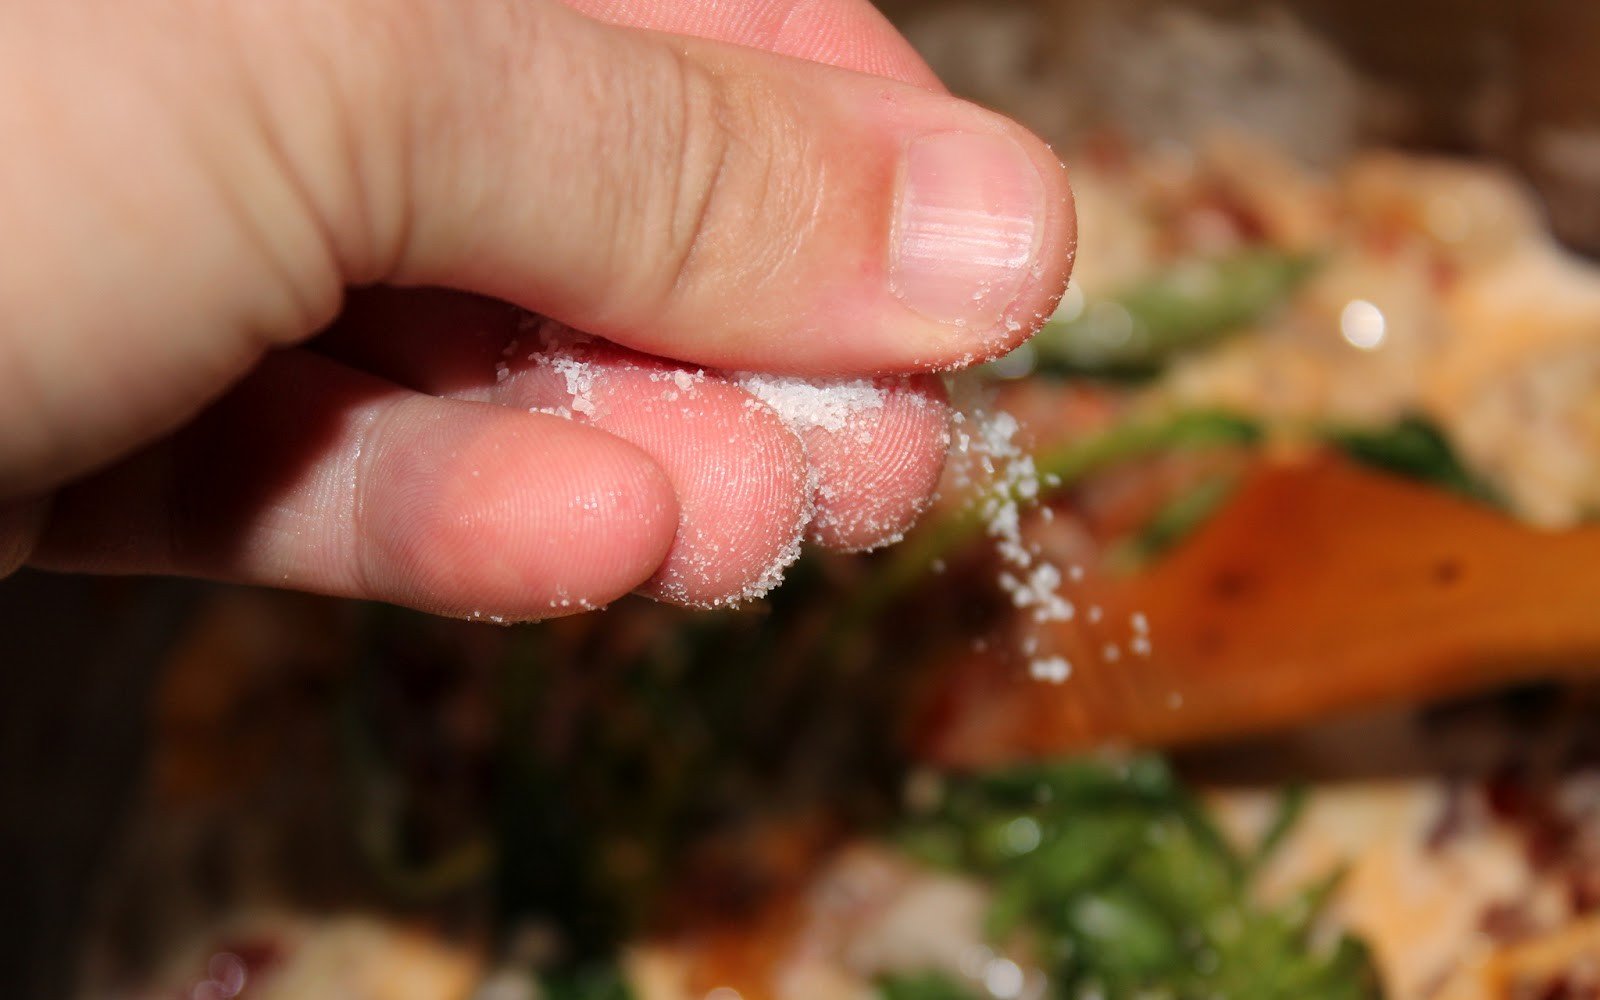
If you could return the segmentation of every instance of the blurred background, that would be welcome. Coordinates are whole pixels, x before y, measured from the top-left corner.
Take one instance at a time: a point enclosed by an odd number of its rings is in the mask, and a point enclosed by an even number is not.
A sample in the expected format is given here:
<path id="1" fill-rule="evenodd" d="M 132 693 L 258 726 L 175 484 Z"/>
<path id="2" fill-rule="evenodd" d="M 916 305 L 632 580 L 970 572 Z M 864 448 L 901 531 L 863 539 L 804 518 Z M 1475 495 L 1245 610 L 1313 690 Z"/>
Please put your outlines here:
<path id="1" fill-rule="evenodd" d="M 387 608 L 181 582 L 20 575 L 0 583 L 1 983 L 15 997 L 625 998 L 645 1000 L 1318 997 L 1600 998 L 1600 268 L 1600 6 L 1578 0 L 1311 0 L 1277 3 L 1129 0 L 887 4 L 883 5 L 953 90 L 1019 118 L 1052 141 L 1074 172 L 1081 220 L 1080 265 L 1061 310 L 1035 343 L 969 379 L 963 396 L 1012 414 L 1044 488 L 1020 518 L 1022 537 L 1074 614 L 1046 621 L 997 583 L 1007 568 L 969 506 L 999 488 L 970 468 L 902 546 L 866 557 L 808 556 L 770 601 L 737 612 L 693 613 L 630 600 L 596 616 L 512 628 L 444 621 Z"/>

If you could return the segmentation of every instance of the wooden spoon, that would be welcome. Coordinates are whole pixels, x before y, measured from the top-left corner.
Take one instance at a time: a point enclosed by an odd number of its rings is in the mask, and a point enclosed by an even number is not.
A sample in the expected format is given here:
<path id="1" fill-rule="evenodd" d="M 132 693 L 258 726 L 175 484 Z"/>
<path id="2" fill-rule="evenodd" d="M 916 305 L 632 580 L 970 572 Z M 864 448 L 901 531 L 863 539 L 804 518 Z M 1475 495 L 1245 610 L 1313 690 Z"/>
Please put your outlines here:
<path id="1" fill-rule="evenodd" d="M 1153 567 L 1137 576 L 1086 580 L 1076 603 L 1102 609 L 1098 626 L 1079 619 L 1051 627 L 1046 644 L 1067 652 L 1075 670 L 1061 685 L 1033 680 L 1020 656 L 1002 651 L 963 656 L 938 677 L 913 729 L 913 748 L 922 759 L 948 766 L 978 766 L 1108 744 L 1167 745 L 1283 727 L 1344 710 L 1431 698 L 1505 683 L 1600 668 L 1600 525 L 1560 533 L 1541 531 L 1427 485 L 1365 470 L 1329 453 L 1288 464 L 1263 459 L 1224 510 Z M 1148 622 L 1150 651 L 1141 657 L 1129 648 L 1136 613 Z M 1104 659 L 1107 643 L 1117 646 L 1115 663 Z"/>

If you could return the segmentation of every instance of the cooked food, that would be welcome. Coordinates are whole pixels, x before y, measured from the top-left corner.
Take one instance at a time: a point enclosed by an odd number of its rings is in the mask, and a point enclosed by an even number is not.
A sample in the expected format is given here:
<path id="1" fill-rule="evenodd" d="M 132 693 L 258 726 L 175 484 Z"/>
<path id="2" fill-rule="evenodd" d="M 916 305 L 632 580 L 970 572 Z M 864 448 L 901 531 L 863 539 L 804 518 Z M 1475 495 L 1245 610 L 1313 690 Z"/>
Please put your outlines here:
<path id="1" fill-rule="evenodd" d="M 1142 404 L 1228 409 L 1311 435 L 1330 428 L 1381 428 L 1420 417 L 1437 427 L 1468 469 L 1520 516 L 1547 527 L 1567 527 L 1600 509 L 1600 268 L 1558 248 L 1543 225 L 1530 193 L 1505 172 L 1485 165 L 1380 152 L 1363 153 L 1335 174 L 1322 176 L 1287 162 L 1260 143 L 1222 138 L 1194 154 L 1133 156 L 1110 151 L 1082 160 L 1075 177 L 1082 203 L 1082 264 L 1061 314 L 1031 349 L 1044 369 L 1095 374 L 1154 373 Z"/>
<path id="2" fill-rule="evenodd" d="M 1562 573 L 1600 554 L 1600 402 L 1600 273 L 1554 248 L 1521 188 L 1491 167 L 1372 152 L 1325 176 L 1233 137 L 1183 156 L 1102 144 L 1078 157 L 1083 263 L 1060 312 L 1036 343 L 982 375 L 1017 425 L 965 472 L 986 492 L 975 507 L 955 487 L 903 545 L 871 557 L 809 557 L 764 605 L 714 616 L 628 601 L 603 614 L 508 630 L 233 591 L 216 597 L 167 671 L 151 787 L 97 926 L 89 996 L 137 985 L 151 995 L 340 996 L 680 1000 L 1054 1000 L 1058 998 L 1577 998 L 1595 989 L 1600 880 L 1600 749 L 1589 732 L 1597 695 L 1580 685 L 1437 712 L 1159 757 L 1085 749 L 1121 739 L 1161 745 L 1308 720 L 1333 710 L 1592 668 L 1600 653 L 1593 587 Z"/>
<path id="3" fill-rule="evenodd" d="M 157 942 L 155 984 L 136 996 L 279 996 L 551 998 L 934 998 L 1136 996 L 1482 998 L 1585 995 L 1600 897 L 1600 749 L 1588 724 L 1600 695 L 1534 691 L 1415 716 L 1405 712 L 1177 758 L 1190 783 L 1157 758 L 1126 756 L 991 768 L 968 777 L 893 763 L 882 744 L 840 748 L 861 727 L 829 728 L 841 713 L 766 691 L 745 657 L 684 659 L 675 634 L 633 619 L 628 638 L 578 623 L 560 635 L 480 628 L 385 611 L 363 624 L 328 616 L 319 602 L 237 593 L 216 601 L 174 663 L 160 742 L 168 772 L 129 848 L 130 869 L 102 940 Z M 538 669 L 574 647 L 606 652 L 591 673 Z M 131 973 L 103 951 L 87 995 L 107 995 Z M 248 670 L 248 633 L 284 637 Z M 238 740 L 266 710 L 279 727 Z M 357 667 L 327 698 L 332 666 Z M 612 657 L 642 641 L 643 656 L 621 664 Z M 491 765 L 499 780 L 461 795 Z M 1285 789 L 1284 773 L 1322 780 Z M 789 750 L 772 755 L 776 719 Z M 230 771 L 249 783 L 203 780 Z"/>

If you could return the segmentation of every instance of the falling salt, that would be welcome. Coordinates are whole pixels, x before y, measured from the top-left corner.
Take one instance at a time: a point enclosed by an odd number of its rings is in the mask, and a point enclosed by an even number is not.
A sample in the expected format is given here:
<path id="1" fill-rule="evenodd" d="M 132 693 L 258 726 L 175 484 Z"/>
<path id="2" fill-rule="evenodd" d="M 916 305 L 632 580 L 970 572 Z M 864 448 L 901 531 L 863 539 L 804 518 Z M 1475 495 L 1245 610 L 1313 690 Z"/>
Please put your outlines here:
<path id="1" fill-rule="evenodd" d="M 1063 683 L 1070 678 L 1072 671 L 1071 664 L 1064 658 L 1057 656 L 1034 659 L 1029 665 L 1029 673 L 1031 678 L 1040 681 L 1058 684 Z"/>
<path id="2" fill-rule="evenodd" d="M 1064 590 L 1085 580 L 1084 567 L 1074 564 L 1062 569 L 1045 557 L 1040 547 L 1023 540 L 1023 508 L 1035 505 L 1046 487 L 1059 485 L 1059 477 L 1042 474 L 1017 440 L 1021 428 L 1014 416 L 990 406 L 974 382 L 958 379 L 950 385 L 957 408 L 952 421 L 952 471 L 956 486 L 977 487 L 976 510 L 1001 562 L 996 581 L 1014 607 L 1024 612 L 1033 627 L 1079 619 L 1077 607 Z M 1030 677 L 1041 681 L 1063 684 L 1071 674 L 1071 664 L 1063 657 L 1047 653 L 1036 630 L 1020 639 L 1018 652 L 1027 659 Z M 1129 616 L 1130 635 L 1125 651 L 1144 658 L 1151 654 L 1149 621 L 1141 612 Z M 1124 647 L 1110 640 L 1100 645 L 1100 658 L 1110 664 L 1124 657 Z M 1106 616 L 1100 605 L 1089 605 L 1083 615 L 1086 627 L 1099 626 Z M 1046 506 L 1038 514 L 1043 520 L 1050 510 Z"/>
<path id="3" fill-rule="evenodd" d="M 953 422 L 953 454 L 963 458 L 964 467 L 956 469 L 956 480 L 981 485 L 976 510 L 1002 564 L 997 582 L 1016 608 L 1026 611 L 1034 625 L 1071 621 L 1076 617 L 1075 604 L 1062 593 L 1063 571 L 1042 556 L 1039 549 L 1024 542 L 1022 534 L 1022 507 L 1037 501 L 1041 491 L 1041 479 L 1032 457 L 1017 440 L 1020 427 L 1014 415 L 992 408 L 970 385 L 957 381 L 951 394 L 958 401 L 958 419 Z M 1070 667 L 1061 656 L 1040 656 L 1036 637 L 1024 640 L 1022 653 L 1030 659 L 1030 675 L 1040 680 L 1061 684 L 1070 674 Z"/>

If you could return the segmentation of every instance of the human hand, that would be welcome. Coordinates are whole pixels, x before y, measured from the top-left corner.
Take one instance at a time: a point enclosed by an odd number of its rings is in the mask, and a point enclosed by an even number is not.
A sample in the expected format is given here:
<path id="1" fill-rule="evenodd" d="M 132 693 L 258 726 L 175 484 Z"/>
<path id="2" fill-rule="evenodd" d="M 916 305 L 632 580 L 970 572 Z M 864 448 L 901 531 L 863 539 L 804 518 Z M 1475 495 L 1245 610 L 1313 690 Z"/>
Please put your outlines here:
<path id="1" fill-rule="evenodd" d="M 550 0 L 160 0 L 141 4 L 33 0 L 0 9 L 0 510 L 0 574 L 24 562 L 55 569 L 178 573 L 392 601 L 443 613 L 531 619 L 604 603 L 633 589 L 687 604 L 716 604 L 756 592 L 806 531 L 839 548 L 873 544 L 907 524 L 938 476 L 945 424 L 935 382 L 898 377 L 849 424 L 794 431 L 725 371 L 852 377 L 936 370 L 996 356 L 1022 340 L 1050 311 L 1070 268 L 1073 222 L 1065 176 L 1049 150 L 1013 123 L 938 93 L 927 69 L 863 0 L 580 0 L 586 17 Z M 561 329 L 491 300 L 501 300 L 605 339 L 573 349 Z"/>

